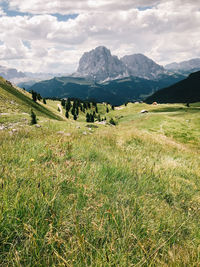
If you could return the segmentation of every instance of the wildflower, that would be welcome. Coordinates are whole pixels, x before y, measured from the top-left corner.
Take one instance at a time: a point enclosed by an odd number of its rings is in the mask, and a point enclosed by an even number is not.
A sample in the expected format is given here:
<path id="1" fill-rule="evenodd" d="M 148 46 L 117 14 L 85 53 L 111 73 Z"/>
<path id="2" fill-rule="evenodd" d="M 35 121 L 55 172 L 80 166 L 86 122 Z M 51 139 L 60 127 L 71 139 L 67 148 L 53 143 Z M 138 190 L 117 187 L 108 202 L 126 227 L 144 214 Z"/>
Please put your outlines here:
<path id="1" fill-rule="evenodd" d="M 30 160 L 30 162 L 34 162 L 35 161 L 32 157 Z"/>

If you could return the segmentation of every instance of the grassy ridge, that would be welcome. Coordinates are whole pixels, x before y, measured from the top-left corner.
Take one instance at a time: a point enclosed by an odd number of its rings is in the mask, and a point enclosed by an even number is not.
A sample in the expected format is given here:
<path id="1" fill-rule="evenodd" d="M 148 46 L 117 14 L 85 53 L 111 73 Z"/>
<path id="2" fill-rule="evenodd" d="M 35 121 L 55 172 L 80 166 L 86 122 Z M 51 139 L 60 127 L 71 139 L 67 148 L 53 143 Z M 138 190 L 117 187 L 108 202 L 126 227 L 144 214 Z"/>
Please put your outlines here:
<path id="1" fill-rule="evenodd" d="M 40 116 L 51 118 L 51 119 L 62 120 L 59 115 L 57 115 L 53 112 L 45 107 L 43 104 L 35 102 L 30 98 L 30 94 L 21 89 L 17 89 L 13 87 L 4 80 L 4 79 L 0 77 L 0 111 L 5 113 L 9 112 L 13 113 L 24 112 L 30 112 L 30 109 L 33 109 L 36 114 Z"/>
<path id="2" fill-rule="evenodd" d="M 199 118 L 199 109 L 200 105 L 196 104 L 187 110 L 183 105 L 163 105 L 155 106 L 129 104 L 122 109 L 110 112 L 105 116 L 115 118 L 119 123 L 117 127 L 100 125 L 97 129 L 87 130 L 83 114 L 75 123 L 72 119 L 67 122 L 51 121 L 42 123 L 42 128 L 27 127 L 11 135 L 8 131 L 0 132 L 0 138 L 1 150 L 0 159 L 2 167 L 0 175 L 0 262 L 2 266 L 198 266 L 200 261 L 199 198 L 200 180 L 199 133 L 200 129 Z M 144 108 L 150 110 L 149 114 L 139 114 L 140 110 Z M 102 104 L 99 108 L 103 114 L 105 108 Z M 56 103 L 50 105 L 56 108 Z"/>

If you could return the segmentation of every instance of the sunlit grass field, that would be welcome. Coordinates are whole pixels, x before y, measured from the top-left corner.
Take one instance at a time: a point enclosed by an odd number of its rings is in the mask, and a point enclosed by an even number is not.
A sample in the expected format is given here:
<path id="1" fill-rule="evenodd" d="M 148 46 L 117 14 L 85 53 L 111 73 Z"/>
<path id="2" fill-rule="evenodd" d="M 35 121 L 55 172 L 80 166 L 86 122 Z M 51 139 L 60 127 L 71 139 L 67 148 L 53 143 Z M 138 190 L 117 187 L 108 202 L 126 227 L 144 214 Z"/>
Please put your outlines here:
<path id="1" fill-rule="evenodd" d="M 22 127 L 15 126 L 17 132 L 7 129 L 0 131 L 1 152 L 0 157 L 1 166 L 0 173 L 0 266 L 7 266 L 195 266 L 199 266 L 200 260 L 200 104 L 192 104 L 189 108 L 182 104 L 160 105 L 130 104 L 122 106 L 116 110 L 106 113 L 106 105 L 97 104 L 102 117 L 112 118 L 117 122 L 117 126 L 85 123 L 85 114 L 80 113 L 77 121 L 73 121 L 71 113 L 69 120 L 57 121 L 39 114 L 37 118 L 41 128 L 26 124 Z M 58 115 L 57 102 L 48 100 L 47 108 Z M 13 114 L 1 117 L 2 125 L 9 118 L 16 123 L 20 118 Z M 145 115 L 139 112 L 144 109 L 149 110 Z M 21 119 L 24 115 L 28 121 L 30 116 L 21 114 Z M 95 124 L 98 128 L 90 126 Z"/>

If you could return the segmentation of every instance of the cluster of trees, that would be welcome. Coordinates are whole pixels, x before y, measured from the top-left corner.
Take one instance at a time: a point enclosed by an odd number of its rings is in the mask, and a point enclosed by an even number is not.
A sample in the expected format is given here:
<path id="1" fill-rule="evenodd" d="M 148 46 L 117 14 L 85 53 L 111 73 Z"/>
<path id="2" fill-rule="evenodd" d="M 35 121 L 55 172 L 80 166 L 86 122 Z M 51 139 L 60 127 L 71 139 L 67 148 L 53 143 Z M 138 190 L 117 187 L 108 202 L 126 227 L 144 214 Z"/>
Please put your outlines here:
<path id="1" fill-rule="evenodd" d="M 69 99 L 61 99 L 61 104 L 66 111 L 65 110 L 65 114 L 66 118 L 69 118 L 70 114 L 72 115 L 74 120 L 77 120 L 80 111 L 84 113 L 86 113 L 86 122 L 93 122 L 96 120 L 100 122 L 106 120 L 106 117 L 102 118 L 101 117 L 99 113 L 98 106 L 96 102 L 92 101 L 83 101 L 79 99 L 71 98 L 67 98 Z M 108 103 L 107 102 L 106 111 L 108 114 L 110 110 L 109 109 Z M 111 109 L 113 110 L 116 108 L 112 105 L 111 104 Z M 114 124 L 112 120 L 111 122 L 113 124 Z"/>
<path id="2" fill-rule="evenodd" d="M 90 122 L 94 122 L 94 119 L 96 116 L 97 118 L 96 113 L 98 113 L 98 107 L 96 102 L 82 101 L 79 99 L 72 99 L 68 98 L 67 100 L 63 99 L 61 100 L 61 104 L 66 111 L 65 114 L 66 118 L 70 118 L 69 117 L 70 112 L 71 114 L 72 115 L 74 120 L 77 120 L 80 111 L 84 113 L 88 110 L 94 109 L 93 113 L 89 114 L 88 112 L 86 115 L 86 121 Z"/>
<path id="3" fill-rule="evenodd" d="M 46 104 L 46 99 L 41 97 L 41 95 L 35 91 L 31 90 L 30 93 L 32 94 L 32 98 L 34 102 L 37 102 L 38 99 L 40 101 L 43 100 L 43 103 Z"/>

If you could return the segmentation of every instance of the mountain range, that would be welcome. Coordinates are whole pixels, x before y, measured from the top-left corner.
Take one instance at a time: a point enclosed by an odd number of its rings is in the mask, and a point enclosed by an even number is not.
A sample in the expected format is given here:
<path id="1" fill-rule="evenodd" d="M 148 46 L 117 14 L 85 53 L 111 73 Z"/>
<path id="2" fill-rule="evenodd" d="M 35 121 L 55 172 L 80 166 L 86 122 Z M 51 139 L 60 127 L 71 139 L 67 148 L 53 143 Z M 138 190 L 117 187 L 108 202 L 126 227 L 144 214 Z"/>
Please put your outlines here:
<path id="1" fill-rule="evenodd" d="M 50 80 L 42 81 L 33 85 L 30 89 L 40 93 L 43 97 L 50 98 L 56 97 L 59 98 L 67 98 L 69 97 L 74 98 L 87 99 L 94 100 L 98 102 L 108 102 L 114 105 L 120 105 L 127 102 L 142 100 L 153 93 L 159 89 L 173 84 L 178 81 L 182 80 L 185 76 L 179 75 L 173 76 L 164 75 L 158 80 L 150 80 L 132 76 L 128 77 L 105 82 L 103 83 L 98 83 L 92 80 L 89 80 L 85 78 L 71 77 L 57 77 Z"/>
<path id="2" fill-rule="evenodd" d="M 186 72 L 190 72 L 190 73 L 195 71 L 196 69 L 196 71 L 200 70 L 200 58 L 194 58 L 196 59 L 192 59 L 187 61 L 183 61 L 179 63 L 173 62 L 175 63 L 167 64 L 165 67 L 165 69 L 173 71 L 179 71 L 183 73 Z"/>
<path id="3" fill-rule="evenodd" d="M 19 86 L 27 89 L 34 90 L 41 94 L 44 97 L 55 97 L 59 98 L 70 97 L 74 97 L 84 99 L 92 99 L 101 102 L 110 102 L 111 104 L 118 105 L 128 101 L 134 101 L 143 100 L 160 89 L 168 87 L 184 79 L 194 70 L 200 70 L 200 59 L 194 59 L 178 63 L 169 64 L 164 67 L 158 64 L 151 59 L 142 54 L 127 55 L 121 58 L 111 54 L 110 50 L 103 46 L 99 46 L 89 52 L 85 52 L 80 59 L 77 71 L 69 76 L 59 74 L 56 78 L 54 74 L 32 73 L 27 73 L 19 72 L 14 69 L 7 69 L 4 67 L 0 67 L 0 75 L 1 75 L 15 83 L 16 80 L 20 81 Z"/>
<path id="4" fill-rule="evenodd" d="M 74 76 L 83 77 L 100 82 L 127 77 L 133 76 L 142 78 L 147 79 L 155 79 L 161 74 L 165 74 L 165 69 L 161 66 L 157 64 L 152 60 L 142 54 L 137 54 L 129 55 L 125 56 L 120 59 L 118 57 L 111 54 L 110 50 L 103 46 L 100 46 L 90 51 L 85 53 L 84 53 L 79 62 L 79 66 Z"/>
<path id="5" fill-rule="evenodd" d="M 161 66 L 142 54 L 136 54 L 125 56 L 120 59 L 118 57 L 111 54 L 110 50 L 105 47 L 101 46 L 85 53 L 80 59 L 78 69 L 73 75 L 66 77 L 57 77 L 49 80 L 38 82 L 28 89 L 36 91 L 44 97 L 54 97 L 61 98 L 74 97 L 82 99 L 91 99 L 100 102 L 108 102 L 114 105 L 119 105 L 129 101 L 136 101 L 145 99 L 148 96 L 160 89 L 171 85 L 185 78 L 185 76 L 180 74 L 169 73 Z"/>

